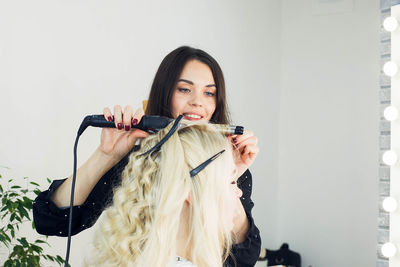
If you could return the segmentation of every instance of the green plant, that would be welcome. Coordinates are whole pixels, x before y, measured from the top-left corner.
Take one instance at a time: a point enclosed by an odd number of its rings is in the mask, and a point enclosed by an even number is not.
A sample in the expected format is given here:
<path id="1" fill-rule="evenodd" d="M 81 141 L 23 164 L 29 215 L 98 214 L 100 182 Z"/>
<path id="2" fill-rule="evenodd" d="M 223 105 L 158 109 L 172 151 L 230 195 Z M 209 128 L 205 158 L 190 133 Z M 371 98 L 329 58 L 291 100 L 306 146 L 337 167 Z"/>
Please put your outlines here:
<path id="1" fill-rule="evenodd" d="M 0 174 L 0 197 L 2 205 L 0 212 L 0 244 L 4 244 L 8 248 L 9 252 L 8 257 L 2 266 L 7 267 L 29 267 L 40 266 L 40 260 L 43 259 L 54 262 L 61 266 L 64 263 L 64 259 L 60 255 L 54 256 L 44 253 L 42 246 L 45 245 L 50 246 L 47 240 L 47 236 L 42 236 L 38 239 L 30 243 L 27 238 L 20 235 L 20 226 L 24 223 L 31 223 L 32 229 L 35 229 L 35 226 L 29 215 L 32 209 L 33 201 L 32 197 L 38 195 L 41 190 L 39 189 L 40 185 L 31 181 L 26 176 L 24 179 L 26 184 L 25 188 L 18 185 L 10 178 L 7 183 L 7 188 L 3 188 L 1 183 L 6 181 Z M 46 180 L 50 183 L 49 179 Z"/>

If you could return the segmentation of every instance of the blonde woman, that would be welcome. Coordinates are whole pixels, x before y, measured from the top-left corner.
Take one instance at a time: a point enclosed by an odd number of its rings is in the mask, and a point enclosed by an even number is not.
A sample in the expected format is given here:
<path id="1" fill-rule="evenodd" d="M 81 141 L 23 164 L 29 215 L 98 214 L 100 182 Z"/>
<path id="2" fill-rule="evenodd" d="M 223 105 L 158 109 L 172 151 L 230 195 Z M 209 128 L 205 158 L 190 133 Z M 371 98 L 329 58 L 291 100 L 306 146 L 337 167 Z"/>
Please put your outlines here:
<path id="1" fill-rule="evenodd" d="M 122 174 L 121 186 L 115 188 L 112 205 L 106 209 L 105 217 L 96 236 L 94 244 L 94 257 L 87 260 L 89 266 L 145 266 L 149 267 L 172 266 L 195 266 L 199 267 L 222 266 L 228 255 L 232 242 L 231 231 L 234 225 L 235 210 L 242 192 L 236 185 L 237 176 L 230 143 L 224 136 L 213 130 L 206 124 L 195 124 L 175 131 L 171 128 L 162 130 L 156 135 L 150 136 L 143 140 L 140 150 L 129 155 L 129 161 Z"/>

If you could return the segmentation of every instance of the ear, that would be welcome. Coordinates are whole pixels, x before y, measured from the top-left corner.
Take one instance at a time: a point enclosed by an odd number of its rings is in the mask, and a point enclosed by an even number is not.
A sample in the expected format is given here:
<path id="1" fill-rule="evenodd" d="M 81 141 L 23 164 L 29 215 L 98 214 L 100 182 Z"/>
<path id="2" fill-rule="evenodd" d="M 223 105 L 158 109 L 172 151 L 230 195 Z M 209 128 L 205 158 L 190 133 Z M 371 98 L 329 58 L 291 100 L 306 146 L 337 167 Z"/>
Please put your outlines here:
<path id="1" fill-rule="evenodd" d="M 185 203 L 190 204 L 191 204 L 192 192 L 190 191 L 187 196 L 185 200 Z"/>
<path id="2" fill-rule="evenodd" d="M 148 100 L 143 100 L 142 103 L 142 107 L 144 111 L 146 110 L 148 102 Z"/>

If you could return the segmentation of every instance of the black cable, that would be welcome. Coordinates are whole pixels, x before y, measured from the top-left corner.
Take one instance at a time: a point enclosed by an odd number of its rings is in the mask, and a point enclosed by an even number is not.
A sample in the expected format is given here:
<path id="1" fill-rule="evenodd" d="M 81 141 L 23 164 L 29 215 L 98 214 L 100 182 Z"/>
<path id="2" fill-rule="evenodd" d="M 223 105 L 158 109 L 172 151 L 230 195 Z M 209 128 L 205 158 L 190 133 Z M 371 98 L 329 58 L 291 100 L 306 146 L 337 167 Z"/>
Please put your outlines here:
<path id="1" fill-rule="evenodd" d="M 69 217 L 68 230 L 67 249 L 66 254 L 64 267 L 69 267 L 70 265 L 68 264 L 69 258 L 71 241 L 72 223 L 73 210 L 74 198 L 75 184 L 76 180 L 77 160 L 77 146 L 80 135 L 84 130 L 84 129 L 81 131 L 82 125 L 84 124 L 83 122 L 80 128 L 80 133 L 77 134 L 74 146 L 73 155 L 74 153 L 74 166 L 72 184 L 71 188 L 70 209 Z"/>
<path id="2" fill-rule="evenodd" d="M 69 267 L 70 265 L 68 264 L 70 252 L 72 229 L 72 222 L 73 212 L 74 196 L 77 168 L 77 147 L 79 138 L 81 134 L 85 131 L 88 126 L 101 127 L 106 127 L 115 128 L 115 123 L 106 121 L 103 115 L 90 115 L 85 117 L 81 124 L 77 133 L 73 151 L 74 159 L 73 175 L 71 189 L 70 208 L 68 224 L 68 232 L 67 247 L 64 267 Z M 131 125 L 132 128 L 136 128 L 152 133 L 158 132 L 161 129 L 168 125 L 171 119 L 165 117 L 157 116 L 144 116 L 138 125 Z M 176 122 L 176 128 L 179 124 Z M 182 116 L 178 121 L 183 117 Z"/>
<path id="3" fill-rule="evenodd" d="M 173 125 L 169 131 L 157 144 L 147 151 L 140 155 L 141 156 L 145 156 L 148 154 L 149 154 L 154 151 L 158 151 L 163 144 L 175 133 L 179 126 L 179 122 L 182 120 L 183 116 L 184 115 L 179 115 L 177 119 L 175 121 Z"/>
<path id="4" fill-rule="evenodd" d="M 77 167 L 77 147 L 80 135 L 84 132 L 84 131 L 90 124 L 89 120 L 87 115 L 82 122 L 77 133 L 77 135 L 75 141 L 73 152 L 74 159 L 73 170 L 73 176 L 71 188 L 70 207 L 69 205 L 70 210 L 68 224 L 68 231 L 67 248 L 64 267 L 70 267 L 70 265 L 68 264 L 70 252 L 71 239 L 72 231 L 72 221 L 73 213 L 74 195 L 76 179 Z"/>

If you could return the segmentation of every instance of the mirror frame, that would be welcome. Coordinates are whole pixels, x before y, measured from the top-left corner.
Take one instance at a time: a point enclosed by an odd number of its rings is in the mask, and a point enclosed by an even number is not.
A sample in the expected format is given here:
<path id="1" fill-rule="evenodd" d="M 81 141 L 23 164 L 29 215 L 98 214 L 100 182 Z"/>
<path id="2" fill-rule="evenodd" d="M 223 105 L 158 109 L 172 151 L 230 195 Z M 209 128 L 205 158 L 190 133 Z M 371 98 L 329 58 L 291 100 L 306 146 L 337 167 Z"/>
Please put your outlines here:
<path id="1" fill-rule="evenodd" d="M 383 116 L 383 110 L 392 103 L 391 98 L 391 78 L 387 76 L 383 73 L 382 68 L 384 63 L 391 60 L 391 33 L 386 31 L 383 27 L 383 20 L 391 15 L 391 10 L 392 6 L 400 5 L 400 0 L 380 0 L 381 27 L 380 28 L 380 64 L 381 68 L 379 86 L 380 115 L 379 146 L 379 158 L 381 159 L 384 152 L 391 149 L 391 122 L 386 120 Z M 391 196 L 390 184 L 391 168 L 385 164 L 380 159 L 379 172 L 379 200 L 378 204 L 379 208 L 378 216 L 377 243 L 377 258 L 376 267 L 389 267 L 390 263 L 388 258 L 382 255 L 381 248 L 383 244 L 390 241 L 390 215 L 388 212 L 384 211 L 381 204 L 384 198 Z"/>

